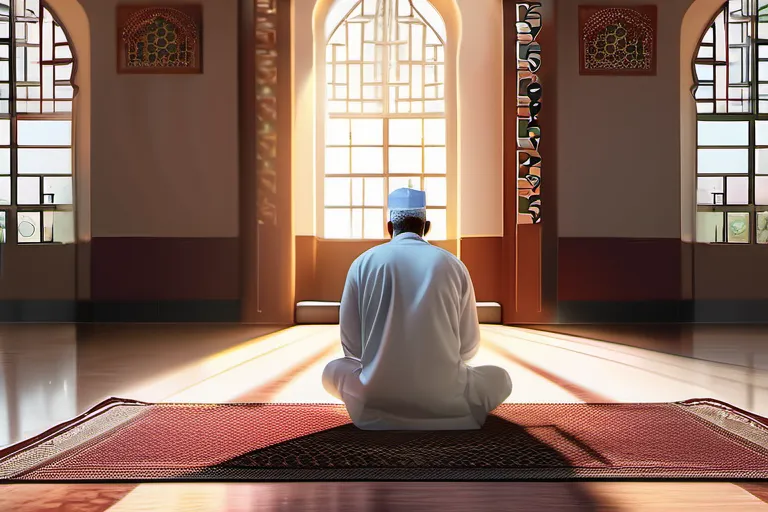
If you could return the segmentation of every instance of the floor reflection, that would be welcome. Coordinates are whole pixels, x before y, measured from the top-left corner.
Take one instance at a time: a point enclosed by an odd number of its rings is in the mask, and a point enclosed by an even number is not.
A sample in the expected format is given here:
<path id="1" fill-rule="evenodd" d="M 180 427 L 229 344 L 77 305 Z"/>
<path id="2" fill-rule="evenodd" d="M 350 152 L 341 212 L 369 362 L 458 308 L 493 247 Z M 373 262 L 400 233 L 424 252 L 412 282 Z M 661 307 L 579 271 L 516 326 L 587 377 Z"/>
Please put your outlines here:
<path id="1" fill-rule="evenodd" d="M 58 423 L 77 415 L 77 342 L 76 329 L 73 325 L 47 326 L 26 325 L 22 326 L 0 326 L 0 447 L 35 435 Z"/>
<path id="2" fill-rule="evenodd" d="M 30 437 L 78 414 L 111 395 L 155 402 L 224 402 L 228 401 L 335 402 L 319 385 L 324 364 L 341 355 L 338 326 L 301 326 L 287 329 L 235 326 L 163 325 L 8 325 L 0 327 L 0 447 Z M 508 369 L 515 387 L 507 402 L 663 402 L 710 396 L 768 417 L 768 327 L 672 326 L 611 326 L 547 329 L 482 326 L 483 347 L 471 364 L 494 364 Z M 171 510 L 221 511 L 236 510 L 497 510 L 499 503 L 520 503 L 523 510 L 762 510 L 768 507 L 768 487 L 754 483 L 755 489 L 729 484 L 585 482 L 581 483 L 511 484 L 347 483 L 339 484 L 152 484 L 135 486 L 9 485 L 0 496 L 0 510 L 37 511 L 42 509 L 106 511 Z"/>
<path id="3" fill-rule="evenodd" d="M 285 330 L 238 326 L 144 325 L 79 326 L 63 325 L 8 325 L 0 327 L 0 447 L 34 435 L 82 412 L 111 395 L 147 401 L 205 402 L 249 401 L 305 402 L 337 402 L 323 390 L 319 380 L 325 363 L 341 355 L 338 326 L 299 326 Z M 678 330 L 685 339 L 658 337 L 649 350 L 648 334 L 641 325 L 633 345 L 625 328 L 619 344 L 599 340 L 596 331 L 589 336 L 514 327 L 483 326 L 483 348 L 471 364 L 494 364 L 508 369 L 515 387 L 507 402 L 580 402 L 584 401 L 663 402 L 707 397 L 719 399 L 768 417 L 768 372 L 764 363 L 768 357 L 768 329 L 706 326 Z"/>

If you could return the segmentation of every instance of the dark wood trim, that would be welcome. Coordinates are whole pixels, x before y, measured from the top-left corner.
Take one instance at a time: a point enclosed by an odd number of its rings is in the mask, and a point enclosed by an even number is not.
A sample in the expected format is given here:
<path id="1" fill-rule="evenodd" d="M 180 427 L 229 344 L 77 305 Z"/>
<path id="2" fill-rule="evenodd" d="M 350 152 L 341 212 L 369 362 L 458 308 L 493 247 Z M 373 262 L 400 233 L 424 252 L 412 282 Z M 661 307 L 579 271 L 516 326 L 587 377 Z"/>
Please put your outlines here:
<path id="1" fill-rule="evenodd" d="M 243 22 L 243 39 L 240 43 L 254 48 L 254 59 L 244 64 L 241 94 L 245 96 L 253 95 L 253 110 L 245 109 L 241 104 L 241 115 L 250 115 L 256 120 L 252 133 L 250 124 L 245 125 L 246 131 L 241 137 L 249 139 L 242 151 L 249 152 L 247 162 L 243 164 L 244 203 L 242 210 L 241 236 L 249 239 L 244 245 L 243 266 L 248 268 L 249 281 L 244 284 L 248 295 L 245 302 L 243 320 L 248 323 L 269 324 L 291 324 L 294 319 L 294 305 L 295 246 L 293 236 L 291 166 L 292 138 L 292 71 L 291 54 L 292 36 L 290 0 L 272 0 L 255 2 L 253 31 Z M 253 82 L 249 78 L 251 63 L 255 63 Z M 250 49 L 244 48 L 243 61 L 250 55 Z M 241 17 L 251 13 L 250 8 L 244 8 Z"/>
<path id="2" fill-rule="evenodd" d="M 292 20 L 292 0 L 273 0 L 278 6 L 278 99 L 277 106 L 279 114 L 277 126 L 278 140 L 278 189 L 276 195 L 278 222 L 275 226 L 276 244 L 262 247 L 271 257 L 274 263 L 269 272 L 274 272 L 277 278 L 277 287 L 264 289 L 274 291 L 275 311 L 271 316 L 262 318 L 260 323 L 277 324 L 292 324 L 295 319 L 295 242 L 293 226 L 292 159 L 293 135 L 293 81 L 292 40 L 293 25 Z M 271 297 L 267 296 L 264 300 L 270 303 Z"/>
<path id="3" fill-rule="evenodd" d="M 542 203 L 543 210 L 542 225 L 541 281 L 542 313 L 541 319 L 545 322 L 555 322 L 557 317 L 558 287 L 558 243 L 559 239 L 558 218 L 558 143 L 557 136 L 558 130 L 557 95 L 558 86 L 557 13 L 556 0 L 543 0 L 541 9 L 543 28 L 538 39 L 542 49 L 543 66 L 539 74 L 543 85 L 543 107 L 539 117 L 542 134 L 540 149 L 543 176 Z"/>
<path id="4" fill-rule="evenodd" d="M 0 304 L 0 322 L 5 323 L 236 323 L 240 322 L 240 306 L 238 300 L 160 300 L 132 301 L 86 301 L 64 300 L 2 300 Z"/>
<path id="5" fill-rule="evenodd" d="M 240 283 L 241 317 L 246 322 L 256 320 L 258 275 L 257 226 L 256 209 L 257 195 L 256 154 L 257 132 L 256 93 L 256 71 L 255 0 L 238 0 L 239 35 L 238 54 L 239 61 L 238 74 L 239 149 L 239 229 L 240 251 Z"/>
<path id="6" fill-rule="evenodd" d="M 515 317 L 517 284 L 516 279 L 517 203 L 517 186 L 516 182 L 517 170 L 517 145 L 515 135 L 517 127 L 517 110 L 516 106 L 517 86 L 515 57 L 516 53 L 516 2 L 512 0 L 503 0 L 503 35 L 504 39 L 503 54 L 503 111 L 504 115 L 503 128 L 503 233 L 502 242 L 501 293 L 500 297 L 504 323 L 511 323 Z"/>
<path id="7" fill-rule="evenodd" d="M 173 237 L 165 238 L 143 237 L 95 237 L 90 244 L 91 272 L 91 299 L 98 301 L 156 301 L 238 300 L 241 281 L 237 266 L 239 254 L 239 240 L 235 237 L 206 238 L 198 237 L 191 238 Z"/>
<path id="8" fill-rule="evenodd" d="M 541 134 L 539 153 L 542 159 L 542 223 L 534 225 L 518 225 L 518 202 L 517 181 L 519 164 L 517 153 L 517 73 L 516 52 L 517 46 L 516 23 L 518 1 L 504 0 L 503 18 L 504 36 L 504 166 L 504 227 L 502 245 L 502 303 L 505 323 L 534 322 L 546 323 L 555 321 L 557 313 L 557 248 L 558 244 L 557 205 L 557 24 L 554 0 L 540 0 L 537 10 L 541 15 L 542 27 L 537 39 L 541 47 L 542 66 L 537 74 L 542 85 L 542 109 L 538 117 Z"/>

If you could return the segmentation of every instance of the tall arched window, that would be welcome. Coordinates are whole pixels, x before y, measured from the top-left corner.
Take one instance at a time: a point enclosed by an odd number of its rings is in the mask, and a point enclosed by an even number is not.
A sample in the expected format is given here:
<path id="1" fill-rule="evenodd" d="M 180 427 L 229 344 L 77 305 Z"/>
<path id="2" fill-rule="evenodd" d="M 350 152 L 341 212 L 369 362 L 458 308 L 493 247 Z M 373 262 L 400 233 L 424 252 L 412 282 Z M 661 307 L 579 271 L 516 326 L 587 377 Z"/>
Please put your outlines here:
<path id="1" fill-rule="evenodd" d="M 708 243 L 768 243 L 768 6 L 764 0 L 732 0 L 726 2 L 702 37 L 694 60 L 695 76 L 694 94 L 698 111 L 697 150 L 697 241 Z"/>
<path id="2" fill-rule="evenodd" d="M 26 244 L 69 243 L 74 241 L 72 123 L 74 57 L 66 34 L 41 0 L 0 0 L 0 236 L 3 242 Z"/>
<path id="3" fill-rule="evenodd" d="M 341 22 L 333 28 L 326 47 L 327 111 L 324 181 L 324 238 L 380 239 L 385 237 L 386 199 L 391 190 L 407 186 L 427 191 L 428 217 L 432 224 L 431 240 L 446 239 L 447 178 L 445 100 L 445 23 L 428 0 L 360 0 L 353 3 Z"/>

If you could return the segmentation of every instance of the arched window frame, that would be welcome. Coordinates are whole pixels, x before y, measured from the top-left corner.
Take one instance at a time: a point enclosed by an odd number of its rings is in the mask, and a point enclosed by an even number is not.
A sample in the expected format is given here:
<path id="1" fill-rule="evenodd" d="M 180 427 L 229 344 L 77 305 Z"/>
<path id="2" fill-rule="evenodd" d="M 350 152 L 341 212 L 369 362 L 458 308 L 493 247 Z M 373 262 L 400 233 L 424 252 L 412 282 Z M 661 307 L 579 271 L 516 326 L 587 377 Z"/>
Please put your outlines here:
<path id="1" fill-rule="evenodd" d="M 323 121 L 318 130 L 323 136 L 318 138 L 321 154 L 317 161 L 319 170 L 318 177 L 318 232 L 322 238 L 341 239 L 379 239 L 384 237 L 384 226 L 387 220 L 386 197 L 388 192 L 401 186 L 413 186 L 417 188 L 428 188 L 428 218 L 442 212 L 437 224 L 445 227 L 444 232 L 432 238 L 438 240 L 449 238 L 455 228 L 452 195 L 455 184 L 450 181 L 453 177 L 447 161 L 451 150 L 446 123 L 451 108 L 448 103 L 446 76 L 447 55 L 446 40 L 446 25 L 441 15 L 429 0 L 399 0 L 398 4 L 408 6 L 424 26 L 424 30 L 433 32 L 439 41 L 440 58 L 434 63 L 442 67 L 440 86 L 443 106 L 439 112 L 392 113 L 383 110 L 378 112 L 334 112 L 331 104 L 334 84 L 333 72 L 339 61 L 334 62 L 335 51 L 332 45 L 333 39 L 339 30 L 344 30 L 347 22 L 365 8 L 365 15 L 370 16 L 377 0 L 340 0 L 333 4 L 324 21 L 324 38 L 325 46 L 322 51 L 323 79 L 318 80 L 318 86 L 324 89 L 318 97 L 322 107 L 316 110 Z M 377 145 L 382 148 L 382 172 L 366 173 L 346 172 L 334 173 L 327 170 L 327 148 L 342 147 L 334 141 L 333 132 L 330 128 L 334 120 L 346 117 L 353 119 L 383 119 L 382 143 Z M 394 119 L 419 119 L 428 123 L 433 120 L 442 121 L 442 129 L 438 136 L 438 143 L 430 144 L 425 130 L 422 135 L 421 145 L 422 155 L 431 147 L 441 148 L 443 155 L 443 173 L 425 174 L 423 159 L 421 172 L 402 174 L 391 172 L 386 149 L 398 146 L 389 140 L 386 126 Z M 354 233 L 350 212 L 350 236 L 334 236 L 325 228 L 334 222 L 326 223 L 326 212 L 334 210 L 358 210 L 362 213 L 367 208 L 365 191 L 349 185 L 350 205 L 326 204 L 326 198 L 334 196 L 330 186 L 334 179 L 342 181 L 346 178 L 374 179 L 382 178 L 385 185 L 380 196 L 369 208 L 377 213 L 375 222 L 379 227 L 372 236 L 366 236 L 365 227 Z M 441 190 L 430 193 L 430 180 L 442 179 Z M 350 129 L 350 141 L 342 146 L 351 149 L 359 144 L 353 143 Z M 352 202 L 353 193 L 363 198 L 361 202 Z M 397 181 L 401 175 L 411 178 L 401 182 Z M 364 60 L 360 64 L 373 65 L 374 61 Z M 381 101 L 387 102 L 387 94 L 381 94 Z M 417 62 L 409 52 L 410 64 Z M 424 55 L 423 67 L 429 65 Z M 382 91 L 388 89 L 386 85 L 381 87 Z M 430 136 L 435 137 L 436 132 L 432 131 Z"/>
<path id="2" fill-rule="evenodd" d="M 7 196 L 0 206 L 0 216 L 3 222 L 2 241 L 9 244 L 34 245 L 73 243 L 75 239 L 74 199 L 75 195 L 74 171 L 73 108 L 76 88 L 73 82 L 76 70 L 76 59 L 70 37 L 44 0 L 5 0 L 5 13 L 0 20 L 0 48 L 5 47 L 6 51 L 0 53 L 0 63 L 6 63 L 7 71 L 0 70 L 0 85 L 7 85 L 4 92 L 0 86 L 0 126 L 0 156 L 0 196 Z"/>
<path id="3" fill-rule="evenodd" d="M 768 6 L 759 11 L 757 0 L 732 0 L 724 3 L 699 40 L 693 62 L 694 83 L 693 90 L 697 111 L 696 208 L 696 241 L 705 243 L 768 244 Z"/>

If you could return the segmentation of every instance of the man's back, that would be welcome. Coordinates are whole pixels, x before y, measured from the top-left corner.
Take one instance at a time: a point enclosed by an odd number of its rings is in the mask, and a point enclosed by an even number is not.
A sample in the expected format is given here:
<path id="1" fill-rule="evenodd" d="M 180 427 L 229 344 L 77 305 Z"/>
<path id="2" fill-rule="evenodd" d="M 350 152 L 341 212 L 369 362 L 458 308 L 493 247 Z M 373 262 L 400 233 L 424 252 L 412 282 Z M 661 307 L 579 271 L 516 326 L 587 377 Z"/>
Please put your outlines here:
<path id="1" fill-rule="evenodd" d="M 430 426 L 441 419 L 450 421 L 470 417 L 471 412 L 466 399 L 467 369 L 463 362 L 476 351 L 479 341 L 479 331 L 474 294 L 467 270 L 455 256 L 426 242 L 418 235 L 406 233 L 361 255 L 352 265 L 346 283 L 341 312 L 342 342 L 348 355 L 360 358 L 362 363 L 360 379 L 365 391 L 365 407 L 371 417 L 391 416 L 389 420 L 426 421 Z"/>

